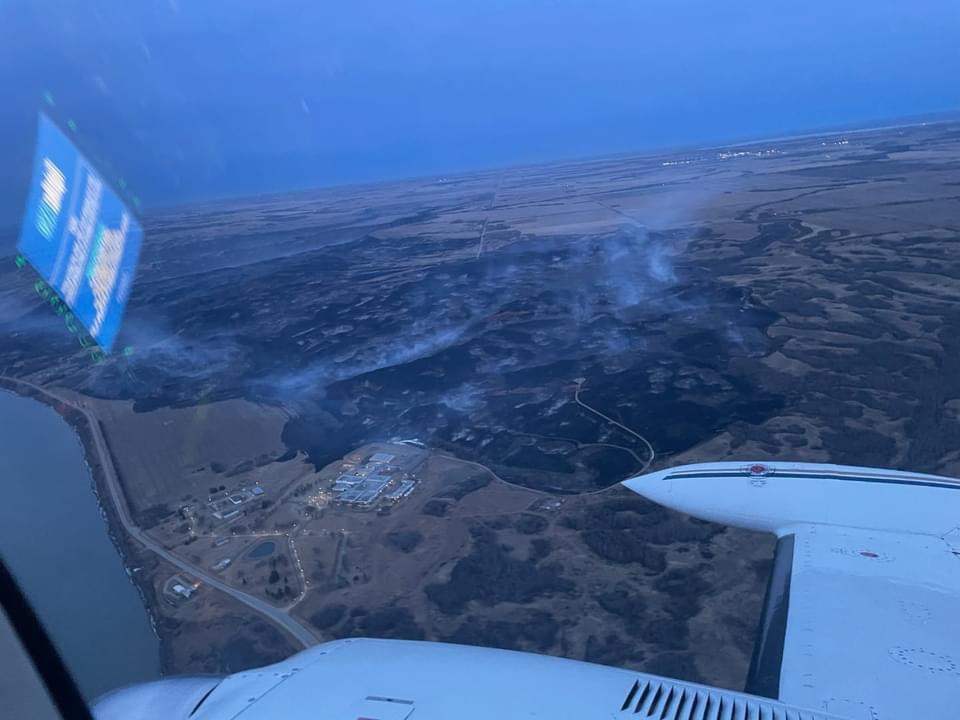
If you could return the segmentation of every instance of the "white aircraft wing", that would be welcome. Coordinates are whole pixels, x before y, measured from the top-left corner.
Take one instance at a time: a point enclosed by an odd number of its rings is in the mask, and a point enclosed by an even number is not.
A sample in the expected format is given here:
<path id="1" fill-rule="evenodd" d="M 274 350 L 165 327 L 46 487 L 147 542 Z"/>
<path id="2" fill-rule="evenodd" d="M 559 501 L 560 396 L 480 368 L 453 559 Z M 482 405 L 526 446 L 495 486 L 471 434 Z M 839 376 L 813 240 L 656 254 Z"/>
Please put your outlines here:
<path id="1" fill-rule="evenodd" d="M 820 708 L 855 720 L 888 717 L 956 717 L 960 708 L 960 562 L 942 538 L 917 534 L 893 533 L 820 525 L 798 527 L 778 541 L 775 578 L 747 691 L 805 707 Z"/>
<path id="2" fill-rule="evenodd" d="M 624 485 L 662 504 L 715 521 L 775 533 L 780 537 L 746 692 L 856 720 L 882 720 L 886 718 L 954 718 L 960 714 L 960 545 L 960 482 L 946 477 L 834 465 L 749 463 L 712 463 L 674 468 L 628 480 Z"/>

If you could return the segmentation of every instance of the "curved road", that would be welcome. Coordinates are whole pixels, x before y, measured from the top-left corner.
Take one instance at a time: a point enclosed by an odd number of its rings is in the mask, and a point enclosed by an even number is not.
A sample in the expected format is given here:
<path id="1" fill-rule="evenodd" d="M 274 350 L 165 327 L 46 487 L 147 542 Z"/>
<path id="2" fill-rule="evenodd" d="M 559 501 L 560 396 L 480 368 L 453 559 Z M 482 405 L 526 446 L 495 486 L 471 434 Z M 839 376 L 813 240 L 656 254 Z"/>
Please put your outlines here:
<path id="1" fill-rule="evenodd" d="M 646 461 L 641 461 L 635 452 L 625 447 L 608 443 L 581 443 L 563 438 L 551 438 L 551 439 L 577 443 L 582 446 L 604 446 L 611 447 L 626 451 L 635 457 L 642 465 L 637 475 L 645 473 L 653 462 L 656 455 L 653 446 L 645 437 L 585 403 L 579 398 L 585 379 L 576 379 L 577 384 L 574 398 L 577 404 L 640 440 L 648 448 L 649 456 Z M 444 459 L 478 468 L 488 473 L 499 482 L 539 495 L 555 496 L 559 495 L 567 496 L 567 494 L 532 488 L 504 479 L 487 466 L 480 463 L 462 459 L 452 455 L 441 455 Z M 571 498 L 599 494 L 619 485 L 619 481 L 606 487 L 582 493 L 570 493 Z"/>
<path id="2" fill-rule="evenodd" d="M 437 455 L 442 459 L 474 467 L 478 468 L 489 474 L 496 480 L 500 482 L 534 494 L 553 496 L 557 494 L 549 491 L 531 488 L 512 482 L 501 477 L 490 468 L 483 464 L 467 460 L 451 455 Z"/>
<path id="3" fill-rule="evenodd" d="M 645 462 L 633 449 L 623 446 L 610 443 L 584 443 L 574 439 L 554 436 L 548 436 L 529 433 L 518 432 L 515 434 L 540 439 L 567 443 L 577 446 L 577 448 L 600 447 L 607 447 L 621 450 L 633 456 L 639 465 L 646 467 Z"/>
<path id="4" fill-rule="evenodd" d="M 577 385 L 574 397 L 575 400 L 580 406 L 637 438 L 646 445 L 650 456 L 638 474 L 645 473 L 653 462 L 655 458 L 655 451 L 651 443 L 643 436 L 610 417 L 587 404 L 580 399 L 580 395 L 585 379 L 576 379 Z"/>
<path id="5" fill-rule="evenodd" d="M 124 530 L 146 548 L 176 567 L 227 594 L 259 613 L 291 636 L 305 648 L 317 643 L 319 639 L 314 633 L 284 610 L 232 587 L 210 575 L 204 570 L 182 559 L 146 535 L 132 520 L 110 455 L 97 420 L 86 408 L 35 384 L 20 379 L 5 377 L 3 379 L 32 389 L 57 402 L 70 406 L 84 415 L 90 427 L 113 504 Z"/>

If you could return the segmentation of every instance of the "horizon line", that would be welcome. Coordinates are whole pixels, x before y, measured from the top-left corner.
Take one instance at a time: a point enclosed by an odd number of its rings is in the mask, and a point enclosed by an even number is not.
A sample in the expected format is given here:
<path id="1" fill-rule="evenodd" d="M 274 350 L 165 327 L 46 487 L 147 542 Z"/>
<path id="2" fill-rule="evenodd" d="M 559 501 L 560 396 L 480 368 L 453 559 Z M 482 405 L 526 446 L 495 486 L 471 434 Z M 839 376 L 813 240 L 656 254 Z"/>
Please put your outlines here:
<path id="1" fill-rule="evenodd" d="M 433 173 L 418 175 L 387 176 L 376 179 L 296 187 L 259 193 L 215 196 L 208 198 L 143 206 L 141 213 L 147 216 L 155 212 L 164 213 L 181 208 L 188 208 L 217 203 L 251 201 L 345 189 L 383 186 L 435 179 L 462 178 L 477 175 L 502 173 L 506 171 L 566 164 L 587 164 L 591 162 L 628 157 L 651 158 L 676 153 L 748 146 L 763 142 L 793 140 L 818 137 L 842 132 L 857 133 L 941 124 L 960 121 L 960 107 L 949 110 L 877 119 L 865 124 L 855 122 L 809 128 L 768 135 L 760 135 L 703 144 L 666 145 L 587 155 L 574 155 L 508 165 L 495 165 L 453 170 L 447 173 Z"/>

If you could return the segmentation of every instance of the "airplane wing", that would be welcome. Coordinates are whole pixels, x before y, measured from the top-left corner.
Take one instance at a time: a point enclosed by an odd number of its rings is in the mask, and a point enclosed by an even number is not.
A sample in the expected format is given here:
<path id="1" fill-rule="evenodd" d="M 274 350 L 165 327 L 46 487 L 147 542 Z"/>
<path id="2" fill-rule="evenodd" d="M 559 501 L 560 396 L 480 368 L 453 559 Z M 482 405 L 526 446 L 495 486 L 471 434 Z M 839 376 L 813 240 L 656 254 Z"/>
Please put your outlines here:
<path id="1" fill-rule="evenodd" d="M 960 703 L 960 515 L 960 481 L 945 477 L 848 466 L 791 463 L 710 463 L 669 469 L 627 480 L 624 485 L 657 502 L 705 519 L 777 534 L 779 539 L 746 692 L 856 720 L 922 717 L 927 719 L 956 717 Z"/>

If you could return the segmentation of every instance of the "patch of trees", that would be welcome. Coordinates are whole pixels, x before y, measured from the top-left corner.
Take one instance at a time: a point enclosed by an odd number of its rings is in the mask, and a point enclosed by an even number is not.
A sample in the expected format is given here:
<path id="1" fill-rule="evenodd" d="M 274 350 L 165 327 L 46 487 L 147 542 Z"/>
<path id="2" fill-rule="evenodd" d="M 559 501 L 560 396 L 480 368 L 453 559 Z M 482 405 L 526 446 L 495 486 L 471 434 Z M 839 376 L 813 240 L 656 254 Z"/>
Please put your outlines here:
<path id="1" fill-rule="evenodd" d="M 672 568 L 658 577 L 654 583 L 655 589 L 668 596 L 663 605 L 664 610 L 674 619 L 685 621 L 699 613 L 701 608 L 700 599 L 706 594 L 712 590 L 712 586 L 703 577 L 703 567 L 688 566 Z"/>
<path id="2" fill-rule="evenodd" d="M 666 515 L 668 511 L 664 508 L 636 495 L 631 495 L 613 499 L 597 504 L 588 506 L 580 515 L 571 515 L 564 518 L 564 525 L 574 530 L 586 530 L 598 528 L 632 528 L 642 525 L 652 525 L 661 521 Z"/>
<path id="3" fill-rule="evenodd" d="M 426 502 L 422 508 L 421 512 L 424 514 L 436 517 L 441 517 L 445 515 L 450 505 L 450 503 L 437 499 L 431 499 Z"/>
<path id="4" fill-rule="evenodd" d="M 549 526 L 549 521 L 545 518 L 541 516 L 529 513 L 523 513 L 518 516 L 513 523 L 516 530 L 523 534 L 529 535 L 541 533 Z"/>
<path id="5" fill-rule="evenodd" d="M 422 540 L 423 536 L 420 532 L 414 529 L 401 529 L 388 532 L 385 538 L 387 544 L 405 553 L 409 553 L 413 551 Z"/>
<path id="6" fill-rule="evenodd" d="M 457 501 L 474 492 L 487 486 L 491 481 L 490 476 L 486 473 L 480 473 L 482 474 L 472 475 L 446 489 L 435 497 L 448 498 Z"/>
<path id="7" fill-rule="evenodd" d="M 602 640 L 594 635 L 589 636 L 585 648 L 584 661 L 608 665 L 621 666 L 631 663 L 637 664 L 643 661 L 645 656 L 642 651 L 638 649 L 635 642 L 628 641 L 615 633 L 609 633 Z"/>
<path id="8" fill-rule="evenodd" d="M 637 529 L 645 541 L 657 545 L 667 545 L 677 543 L 689 543 L 706 541 L 723 532 L 724 527 L 720 525 L 703 521 L 676 513 L 669 513 L 660 523 L 647 527 L 641 527 Z"/>
<path id="9" fill-rule="evenodd" d="M 508 518 L 504 516 L 496 516 L 491 518 L 484 518 L 482 521 L 483 524 L 493 530 L 502 530 L 512 526 Z"/>
<path id="10" fill-rule="evenodd" d="M 138 519 L 138 523 L 142 528 L 147 529 L 154 527 L 162 522 L 174 513 L 167 504 L 157 504 L 140 511 Z"/>
<path id="11" fill-rule="evenodd" d="M 336 638 L 360 636 L 395 639 L 422 640 L 425 636 L 423 629 L 417 624 L 410 610 L 406 607 L 388 606 L 373 610 L 358 607 L 352 609 L 348 617 L 332 631 Z M 318 618 L 322 621 L 326 621 L 330 618 Z M 335 622 L 327 626 L 331 627 Z"/>
<path id="12" fill-rule="evenodd" d="M 559 625 L 549 613 L 539 610 L 529 610 L 517 622 L 498 620 L 487 620 L 473 616 L 468 616 L 460 627 L 447 639 L 453 642 L 470 645 L 508 649 L 522 649 L 523 641 L 539 650 L 547 650 L 555 644 Z"/>
<path id="13" fill-rule="evenodd" d="M 728 629 L 727 636 L 744 656 L 750 656 L 752 652 L 759 628 L 759 624 L 754 616 L 747 619 L 730 613 L 721 615 L 720 622 L 724 627 Z M 733 608 L 735 613 L 740 608 Z"/>
<path id="14" fill-rule="evenodd" d="M 220 668 L 222 672 L 232 673 L 255 667 L 261 660 L 261 655 L 258 651 L 253 641 L 245 637 L 233 635 L 223 647 L 220 662 Z"/>
<path id="15" fill-rule="evenodd" d="M 356 629 L 363 635 L 381 638 L 389 638 L 415 640 L 422 640 L 425 636 L 421 627 L 416 623 L 410 610 L 404 607 L 386 607 L 370 612 L 361 619 L 356 621 Z"/>
<path id="16" fill-rule="evenodd" d="M 226 477 L 232 477 L 245 472 L 248 472 L 254 468 L 254 460 L 247 460 L 238 464 L 226 472 Z"/>
<path id="17" fill-rule="evenodd" d="M 763 558 L 751 562 L 750 567 L 755 574 L 758 580 L 765 581 L 768 579 L 772 570 L 773 562 L 773 558 Z"/>
<path id="18" fill-rule="evenodd" d="M 686 650 L 689 633 L 687 622 L 666 615 L 651 613 L 646 616 L 635 637 L 650 646 L 662 650 Z"/>
<path id="19" fill-rule="evenodd" d="M 682 652 L 668 652 L 660 654 L 644 665 L 643 672 L 674 678 L 691 682 L 700 682 L 704 681 L 696 667 L 695 658 L 692 652 L 686 651 Z"/>
<path id="20" fill-rule="evenodd" d="M 460 559 L 453 568 L 448 582 L 428 585 L 425 589 L 427 595 L 445 614 L 456 614 L 461 612 L 468 602 L 475 600 L 488 605 L 504 602 L 528 603 L 535 598 L 573 590 L 575 584 L 562 576 L 560 567 L 556 565 L 543 565 L 531 560 L 519 560 L 511 555 L 511 548 L 499 544 L 495 533 L 488 528 L 480 526 L 472 530 L 473 544 L 470 554 Z"/>
<path id="21" fill-rule="evenodd" d="M 622 619 L 627 630 L 633 637 L 642 637 L 647 609 L 647 604 L 644 598 L 638 594 L 636 590 L 625 584 L 620 584 L 614 590 L 598 594 L 594 598 L 603 609 L 609 613 Z"/>
<path id="22" fill-rule="evenodd" d="M 284 582 L 283 586 L 274 588 L 265 588 L 265 594 L 273 599 L 280 600 L 284 598 L 294 598 L 296 594 L 293 588 L 288 583 L 288 579 L 284 577 Z"/>
<path id="23" fill-rule="evenodd" d="M 892 459 L 896 451 L 896 443 L 891 437 L 872 430 L 847 426 L 840 431 L 824 430 L 821 434 L 824 447 L 830 451 L 831 461 L 844 464 L 874 465 L 878 467 L 885 467 Z"/>
<path id="24" fill-rule="evenodd" d="M 617 563 L 639 563 L 651 571 L 660 572 L 666 568 L 665 554 L 654 546 L 681 543 L 704 542 L 724 530 L 722 526 L 697 520 L 656 505 L 641 498 L 624 497 L 610 500 L 587 508 L 578 516 L 568 516 L 562 523 L 567 527 L 580 531 L 581 538 L 590 550 L 605 560 Z"/>
<path id="25" fill-rule="evenodd" d="M 346 613 L 346 606 L 341 604 L 333 604 L 325 607 L 310 616 L 309 621 L 316 627 L 321 630 L 329 628 L 341 621 Z"/>
<path id="26" fill-rule="evenodd" d="M 629 563 L 639 563 L 649 570 L 656 572 L 662 572 L 666 567 L 665 552 L 653 547 L 634 531 L 624 530 L 610 530 L 598 529 L 581 532 L 581 538 L 590 550 L 603 559 L 612 562 L 624 564 Z"/>
<path id="27" fill-rule="evenodd" d="M 545 538 L 536 538 L 531 541 L 529 556 L 529 560 L 537 561 L 546 558 L 552 551 L 552 544 L 550 540 Z"/>

